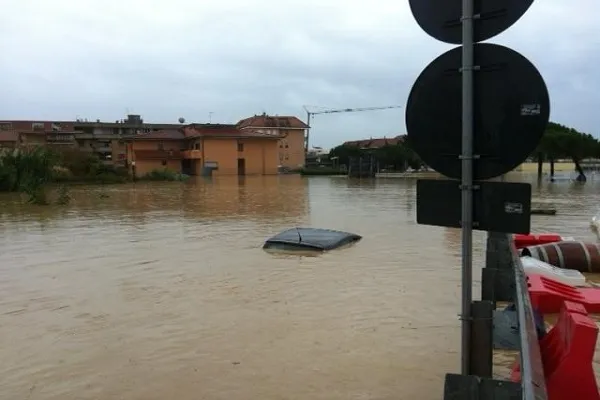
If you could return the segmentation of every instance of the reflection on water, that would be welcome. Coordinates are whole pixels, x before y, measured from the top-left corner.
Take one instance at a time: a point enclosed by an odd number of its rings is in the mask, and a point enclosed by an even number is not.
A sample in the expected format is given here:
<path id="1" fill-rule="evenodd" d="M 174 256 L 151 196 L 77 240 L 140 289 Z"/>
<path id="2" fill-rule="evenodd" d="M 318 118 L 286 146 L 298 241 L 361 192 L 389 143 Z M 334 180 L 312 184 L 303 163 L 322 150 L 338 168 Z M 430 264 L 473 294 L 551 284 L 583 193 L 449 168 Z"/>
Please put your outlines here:
<path id="1" fill-rule="evenodd" d="M 440 399 L 444 374 L 459 368 L 460 231 L 415 224 L 415 181 L 402 180 L 359 181 L 342 178 L 285 176 L 258 178 L 201 180 L 185 183 L 157 183 L 72 189 L 73 204 L 67 207 L 35 207 L 23 204 L 14 194 L 0 197 L 0 318 L 2 399 L 270 399 Z M 544 183 L 534 190 L 534 196 L 557 205 L 558 216 L 533 216 L 533 226 L 541 231 L 556 231 L 569 236 L 590 238 L 589 219 L 597 212 L 600 189 L 595 184 Z M 311 257 L 269 254 L 260 248 L 265 239 L 294 225 L 336 229 L 360 234 L 364 238 L 352 247 Z M 475 236 L 475 265 L 482 266 L 485 235 L 479 231 Z"/>

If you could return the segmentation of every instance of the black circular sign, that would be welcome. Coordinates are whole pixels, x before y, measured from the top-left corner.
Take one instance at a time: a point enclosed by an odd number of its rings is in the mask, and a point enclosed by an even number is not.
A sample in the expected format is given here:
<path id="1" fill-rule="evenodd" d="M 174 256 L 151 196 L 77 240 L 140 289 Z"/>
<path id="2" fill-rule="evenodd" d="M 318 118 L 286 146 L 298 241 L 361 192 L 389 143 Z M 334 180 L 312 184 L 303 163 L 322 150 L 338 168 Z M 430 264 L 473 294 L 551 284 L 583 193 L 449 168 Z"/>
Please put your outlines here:
<path id="1" fill-rule="evenodd" d="M 499 176 L 512 170 L 522 163 L 534 150 L 542 137 L 549 118 L 549 97 L 546 85 L 541 75 L 532 63 L 519 53 L 504 46 L 485 43 L 474 45 L 474 61 L 479 70 L 474 71 L 474 101 L 473 154 L 480 157 L 474 161 L 473 178 L 481 180 Z M 420 75 L 411 89 L 406 109 L 406 124 L 409 143 L 426 164 L 446 176 L 457 179 L 461 177 L 462 116 L 461 46 L 443 54 L 433 61 Z"/>
<path id="2" fill-rule="evenodd" d="M 453 44 L 462 44 L 462 25 L 461 21 L 462 11 L 462 0 L 409 0 L 411 10 L 417 22 L 426 33 L 438 40 Z M 474 20 L 474 42 L 483 41 L 493 37 L 507 29 L 522 17 L 534 0 L 480 0 L 475 2 L 475 13 L 480 17 Z"/>

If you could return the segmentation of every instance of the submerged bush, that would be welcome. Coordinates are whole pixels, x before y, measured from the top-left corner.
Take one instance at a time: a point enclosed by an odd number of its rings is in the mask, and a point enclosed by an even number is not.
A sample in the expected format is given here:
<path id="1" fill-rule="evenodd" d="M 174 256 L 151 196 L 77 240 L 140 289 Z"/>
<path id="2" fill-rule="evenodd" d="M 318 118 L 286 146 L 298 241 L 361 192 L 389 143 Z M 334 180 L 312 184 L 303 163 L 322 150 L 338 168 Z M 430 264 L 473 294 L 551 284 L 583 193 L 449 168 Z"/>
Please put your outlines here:
<path id="1" fill-rule="evenodd" d="M 48 204 L 46 192 L 46 185 L 53 182 L 66 183 L 78 182 L 83 183 L 122 183 L 130 180 L 127 168 L 116 168 L 112 166 L 103 164 L 98 158 L 91 154 L 71 149 L 59 151 L 55 149 L 40 146 L 14 149 L 0 149 L 0 191 L 22 192 L 28 195 L 28 202 L 34 204 Z M 58 203 L 67 204 L 70 200 L 67 187 L 63 184 L 58 190 Z"/>
<path id="2" fill-rule="evenodd" d="M 58 159 L 56 154 L 45 148 L 41 147 L 33 147 L 35 148 L 15 149 L 5 149 L 0 151 L 0 189 L 7 191 L 25 191 L 30 192 L 52 180 L 53 176 L 53 169 L 57 163 Z"/>
<path id="3" fill-rule="evenodd" d="M 71 199 L 71 197 L 69 193 L 68 188 L 66 185 L 61 185 L 58 190 L 58 195 L 57 204 L 61 205 L 65 205 L 69 203 Z"/>
<path id="4" fill-rule="evenodd" d="M 182 181 L 186 180 L 190 177 L 184 174 L 178 173 L 171 170 L 165 168 L 161 170 L 153 170 L 148 173 L 141 178 L 145 180 L 156 181 Z"/>

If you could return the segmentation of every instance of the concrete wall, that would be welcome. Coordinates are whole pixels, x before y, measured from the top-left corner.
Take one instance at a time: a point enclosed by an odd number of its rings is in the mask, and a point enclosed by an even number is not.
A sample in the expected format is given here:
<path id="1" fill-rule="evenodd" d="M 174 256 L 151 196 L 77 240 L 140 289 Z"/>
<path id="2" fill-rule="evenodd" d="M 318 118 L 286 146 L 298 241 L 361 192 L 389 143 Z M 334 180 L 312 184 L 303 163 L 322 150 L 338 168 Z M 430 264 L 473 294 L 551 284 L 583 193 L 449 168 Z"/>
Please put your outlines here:
<path id="1" fill-rule="evenodd" d="M 255 139 L 251 138 L 237 140 L 224 138 L 220 139 L 204 139 L 201 146 L 204 156 L 203 160 L 197 164 L 203 165 L 206 162 L 216 162 L 219 168 L 213 171 L 213 176 L 226 175 L 238 175 L 238 159 L 245 159 L 245 175 L 266 175 L 277 174 L 278 156 L 278 149 L 276 140 Z M 238 142 L 242 147 L 242 151 L 238 151 Z"/>
<path id="2" fill-rule="evenodd" d="M 212 176 L 233 175 L 238 175 L 238 159 L 245 159 L 245 175 L 273 175 L 278 173 L 278 140 L 247 138 L 242 139 L 218 138 L 205 138 L 186 143 L 179 141 L 163 141 L 163 150 L 181 150 L 182 148 L 195 149 L 192 157 L 192 152 L 184 152 L 186 158 L 190 158 L 191 170 L 197 175 L 202 175 L 205 162 L 214 163 L 219 167 L 212 172 Z M 157 159 L 144 159 L 134 155 L 137 150 L 159 150 L 158 141 L 135 141 L 128 145 L 127 158 L 129 164 L 135 159 L 137 176 L 142 176 L 153 170 L 167 168 L 176 172 L 182 172 L 181 160 L 169 160 L 164 164 L 165 160 Z"/>
<path id="3" fill-rule="evenodd" d="M 117 166 L 122 166 L 126 156 L 126 148 L 125 144 L 118 140 L 111 140 L 111 147 L 112 153 L 111 151 L 112 160 L 113 164 Z"/>
<path id="4" fill-rule="evenodd" d="M 179 173 L 181 172 L 181 160 L 166 160 L 166 164 L 161 160 L 136 160 L 136 173 L 137 177 L 141 177 L 148 174 L 154 170 L 160 170 L 167 169 L 174 172 Z"/>
<path id="5" fill-rule="evenodd" d="M 278 145 L 276 140 L 264 140 L 246 139 L 239 142 L 243 145 L 243 152 L 238 152 L 238 158 L 245 158 L 245 165 L 246 175 L 272 175 L 278 173 Z"/>
<path id="6" fill-rule="evenodd" d="M 179 173 L 181 172 L 181 160 L 147 159 L 142 159 L 135 157 L 135 151 L 142 150 L 151 150 L 156 151 L 160 150 L 160 143 L 162 143 L 162 149 L 166 151 L 171 150 L 180 150 L 182 146 L 181 141 L 174 140 L 172 141 L 152 141 L 133 141 L 128 152 L 127 157 L 129 164 L 135 159 L 136 175 L 139 177 L 143 176 L 154 170 L 158 170 L 167 169 Z"/>
<path id="7" fill-rule="evenodd" d="M 237 140 L 228 139 L 202 139 L 201 151 L 203 152 L 203 159 L 199 161 L 203 164 L 209 162 L 216 162 L 219 168 L 213 171 L 213 176 L 224 175 L 237 175 L 237 161 L 238 157 L 237 144 Z"/>
<path id="8" fill-rule="evenodd" d="M 279 141 L 278 148 L 278 161 L 279 165 L 289 168 L 294 169 L 300 168 L 304 166 L 305 162 L 304 143 L 305 129 L 285 130 L 282 129 L 281 133 L 286 134 L 287 132 L 287 136 Z"/>
<path id="9" fill-rule="evenodd" d="M 22 139 L 22 145 L 46 145 L 47 143 L 45 134 L 29 133 L 21 133 L 20 135 Z"/>

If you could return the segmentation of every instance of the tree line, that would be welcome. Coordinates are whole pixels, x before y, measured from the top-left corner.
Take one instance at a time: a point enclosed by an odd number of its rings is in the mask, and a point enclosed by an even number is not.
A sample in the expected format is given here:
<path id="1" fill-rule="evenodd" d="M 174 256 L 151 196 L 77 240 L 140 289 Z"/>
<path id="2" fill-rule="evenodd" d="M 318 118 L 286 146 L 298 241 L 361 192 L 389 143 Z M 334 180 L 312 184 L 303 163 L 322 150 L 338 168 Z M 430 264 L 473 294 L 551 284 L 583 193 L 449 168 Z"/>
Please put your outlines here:
<path id="1" fill-rule="evenodd" d="M 336 159 L 338 165 L 348 165 L 351 159 L 361 157 L 372 156 L 378 161 L 380 169 L 385 169 L 403 171 L 408 168 L 419 169 L 424 165 L 417 153 L 411 148 L 407 136 L 404 141 L 400 141 L 396 144 L 386 144 L 380 147 L 372 149 L 368 148 L 361 148 L 353 144 L 343 144 L 331 149 L 329 153 L 329 159 L 332 160 Z"/>
<path id="2" fill-rule="evenodd" d="M 553 162 L 560 159 L 568 159 L 573 161 L 579 173 L 583 174 L 579 164 L 581 160 L 588 158 L 600 158 L 600 141 L 593 136 L 554 122 L 549 122 L 540 143 L 530 157 L 531 161 Z M 380 168 L 399 171 L 403 171 L 408 168 L 417 169 L 425 165 L 416 152 L 411 148 L 409 140 L 406 136 L 404 141 L 400 141 L 396 144 L 386 144 L 382 147 L 371 149 L 365 149 L 353 144 L 343 144 L 332 149 L 329 154 L 330 160 L 335 159 L 339 165 L 348 165 L 351 158 L 358 157 L 372 156 L 378 161 Z"/>

